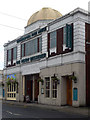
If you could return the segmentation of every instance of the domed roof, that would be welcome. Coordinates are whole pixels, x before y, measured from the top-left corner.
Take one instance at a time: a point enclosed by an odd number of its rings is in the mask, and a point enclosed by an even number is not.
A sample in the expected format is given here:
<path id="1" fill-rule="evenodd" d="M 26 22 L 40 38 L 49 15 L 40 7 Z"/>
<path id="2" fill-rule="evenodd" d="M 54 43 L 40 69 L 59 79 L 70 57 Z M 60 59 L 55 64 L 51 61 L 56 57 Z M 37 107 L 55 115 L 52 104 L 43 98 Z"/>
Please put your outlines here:
<path id="1" fill-rule="evenodd" d="M 27 25 L 29 25 L 39 20 L 50 20 L 58 18 L 62 16 L 62 14 L 55 10 L 50 8 L 43 8 L 39 11 L 38 11 L 32 15 L 29 19 L 27 23 Z"/>

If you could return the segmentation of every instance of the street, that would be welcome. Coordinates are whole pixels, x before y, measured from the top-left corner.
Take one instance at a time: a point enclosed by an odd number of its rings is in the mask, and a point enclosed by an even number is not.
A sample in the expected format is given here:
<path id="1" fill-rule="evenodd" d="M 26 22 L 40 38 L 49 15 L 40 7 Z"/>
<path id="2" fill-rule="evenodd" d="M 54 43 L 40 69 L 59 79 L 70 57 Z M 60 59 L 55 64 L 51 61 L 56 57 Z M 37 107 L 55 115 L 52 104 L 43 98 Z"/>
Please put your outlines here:
<path id="1" fill-rule="evenodd" d="M 80 115 L 75 113 L 72 114 L 71 112 L 69 113 L 61 111 L 50 109 L 46 108 L 42 108 L 34 106 L 27 106 L 23 105 L 25 106 L 15 105 L 4 103 L 2 106 L 2 117 L 5 118 L 83 118 L 88 117 L 84 115 Z"/>

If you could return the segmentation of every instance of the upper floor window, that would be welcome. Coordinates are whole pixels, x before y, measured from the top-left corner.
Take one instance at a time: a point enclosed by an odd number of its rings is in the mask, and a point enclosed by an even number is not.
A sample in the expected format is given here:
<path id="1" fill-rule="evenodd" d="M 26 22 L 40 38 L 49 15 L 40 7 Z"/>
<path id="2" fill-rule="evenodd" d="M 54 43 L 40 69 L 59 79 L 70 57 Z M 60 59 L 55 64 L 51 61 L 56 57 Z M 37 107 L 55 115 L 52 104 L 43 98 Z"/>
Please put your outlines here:
<path id="1" fill-rule="evenodd" d="M 7 50 L 7 66 L 8 64 L 12 65 L 16 62 L 14 60 L 18 59 L 17 58 L 17 47 L 14 47 L 14 48 Z"/>
<path id="2" fill-rule="evenodd" d="M 42 50 L 42 37 L 40 37 L 39 40 L 39 52 L 43 51 Z"/>
<path id="3" fill-rule="evenodd" d="M 13 48 L 13 59 L 14 61 L 17 57 L 17 48 L 15 48 L 17 47 Z"/>
<path id="4" fill-rule="evenodd" d="M 66 25 L 63 29 L 63 44 L 66 45 Z"/>
<path id="5" fill-rule="evenodd" d="M 35 39 L 31 41 L 32 50 L 31 51 L 31 55 L 37 53 L 38 51 L 37 46 L 38 48 L 37 39 Z"/>
<path id="6" fill-rule="evenodd" d="M 50 48 L 55 48 L 57 43 L 56 40 L 57 40 L 56 31 L 52 32 L 50 34 Z"/>
<path id="7" fill-rule="evenodd" d="M 30 53 L 30 49 L 31 45 L 30 47 L 30 42 L 26 42 L 28 43 L 25 43 L 25 56 L 28 56 Z"/>
<path id="8" fill-rule="evenodd" d="M 70 25 L 66 24 L 66 25 L 63 29 L 63 50 L 68 49 L 66 48 L 72 49 L 72 25 Z"/>
<path id="9" fill-rule="evenodd" d="M 21 45 L 21 55 L 22 57 L 35 54 L 41 51 L 42 51 L 42 38 L 40 37 L 41 38 L 37 38 L 25 43 Z"/>
<path id="10" fill-rule="evenodd" d="M 21 56 L 24 57 L 25 56 L 24 52 L 25 54 L 24 50 L 25 52 L 24 48 L 25 50 L 25 44 L 22 44 L 21 47 Z"/>
<path id="11" fill-rule="evenodd" d="M 7 58 L 9 59 L 6 60 L 11 61 L 11 50 L 12 49 L 8 50 L 7 54 Z"/>

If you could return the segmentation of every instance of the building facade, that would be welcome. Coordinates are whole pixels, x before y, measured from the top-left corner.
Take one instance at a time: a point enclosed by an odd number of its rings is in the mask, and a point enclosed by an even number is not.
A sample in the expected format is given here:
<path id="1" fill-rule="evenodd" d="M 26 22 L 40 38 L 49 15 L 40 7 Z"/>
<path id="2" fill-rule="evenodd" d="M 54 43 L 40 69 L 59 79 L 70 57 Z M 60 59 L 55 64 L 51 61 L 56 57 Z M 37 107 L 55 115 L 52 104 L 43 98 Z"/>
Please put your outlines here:
<path id="1" fill-rule="evenodd" d="M 3 74 L 3 70 L 0 70 L 0 99 L 3 99 L 4 97 L 4 87 L 3 76 L 4 78 Z"/>
<path id="2" fill-rule="evenodd" d="M 89 81 L 90 77 L 89 73 L 90 65 L 89 61 L 90 57 L 90 34 L 89 36 L 90 28 L 89 13 L 86 11 L 82 9 L 78 8 L 65 15 L 62 16 L 59 12 L 50 8 L 42 8 L 41 10 L 33 14 L 28 21 L 26 28 L 25 26 L 25 31 L 24 35 L 21 36 L 16 39 L 5 44 L 4 45 L 4 69 L 5 91 L 5 100 L 25 101 L 25 96 L 28 95 L 30 96 L 30 100 L 34 102 L 37 101 L 39 103 L 57 105 L 65 105 L 80 106 L 84 106 L 90 104 L 89 93 Z"/>

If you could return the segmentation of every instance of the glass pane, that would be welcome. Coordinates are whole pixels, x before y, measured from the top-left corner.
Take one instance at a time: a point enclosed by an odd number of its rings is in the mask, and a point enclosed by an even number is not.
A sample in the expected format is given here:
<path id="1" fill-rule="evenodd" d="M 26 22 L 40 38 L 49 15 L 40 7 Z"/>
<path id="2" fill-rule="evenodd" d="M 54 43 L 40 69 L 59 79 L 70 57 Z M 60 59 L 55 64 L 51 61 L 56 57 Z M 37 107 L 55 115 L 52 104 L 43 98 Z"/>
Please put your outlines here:
<path id="1" fill-rule="evenodd" d="M 8 61 L 11 61 L 11 50 L 12 49 L 8 50 Z"/>
<path id="2" fill-rule="evenodd" d="M 24 44 L 20 45 L 22 46 L 22 57 L 24 57 Z"/>
<path id="3" fill-rule="evenodd" d="M 49 97 L 50 95 L 50 94 L 49 90 L 46 90 L 46 97 Z"/>
<path id="4" fill-rule="evenodd" d="M 57 90 L 55 90 L 55 99 L 57 96 Z"/>
<path id="5" fill-rule="evenodd" d="M 10 85 L 10 93 L 11 91 L 11 83 Z"/>
<path id="6" fill-rule="evenodd" d="M 30 55 L 34 54 L 33 53 L 33 44 L 32 43 L 34 42 L 30 41 L 30 49 L 29 47 Z"/>
<path id="7" fill-rule="evenodd" d="M 9 85 L 8 87 L 8 93 L 9 91 Z"/>
<path id="8" fill-rule="evenodd" d="M 39 40 L 39 52 L 42 51 L 42 37 L 40 37 Z"/>
<path id="9" fill-rule="evenodd" d="M 15 48 L 17 47 L 13 48 L 13 59 L 16 59 L 17 55 L 17 48 Z"/>
<path id="10" fill-rule="evenodd" d="M 29 54 L 29 42 L 25 43 L 25 56 L 28 56 Z"/>
<path id="11" fill-rule="evenodd" d="M 37 53 L 37 39 L 34 39 L 33 41 L 33 45 L 34 49 L 32 50 L 34 50 L 34 54 Z"/>
<path id="12" fill-rule="evenodd" d="M 55 82 L 55 89 L 57 89 L 57 82 Z"/>
<path id="13" fill-rule="evenodd" d="M 57 97 L 57 81 L 54 81 L 53 79 L 52 86 L 52 97 L 55 98 Z"/>
<path id="14" fill-rule="evenodd" d="M 50 78 L 48 77 L 45 78 L 46 82 L 46 97 L 49 97 L 50 95 Z"/>
<path id="15" fill-rule="evenodd" d="M 16 97 L 16 94 L 14 92 L 14 97 Z"/>
<path id="16" fill-rule="evenodd" d="M 52 95 L 54 99 L 54 89 L 53 91 L 53 95 Z"/>
<path id="17" fill-rule="evenodd" d="M 46 82 L 50 82 L 50 78 L 48 77 L 45 78 Z"/>
<path id="18" fill-rule="evenodd" d="M 34 54 L 35 52 L 35 40 L 31 40 L 33 41 L 30 41 L 30 55 Z"/>
<path id="19" fill-rule="evenodd" d="M 16 86 L 15 88 L 16 85 L 14 83 L 14 91 L 16 91 Z"/>
<path id="20" fill-rule="evenodd" d="M 50 48 L 52 48 L 56 47 L 56 31 L 52 32 L 50 34 Z"/>
<path id="21" fill-rule="evenodd" d="M 63 29 L 63 44 L 66 44 L 66 25 Z"/>
<path id="22" fill-rule="evenodd" d="M 13 91 L 13 83 L 12 85 L 12 93 Z"/>

